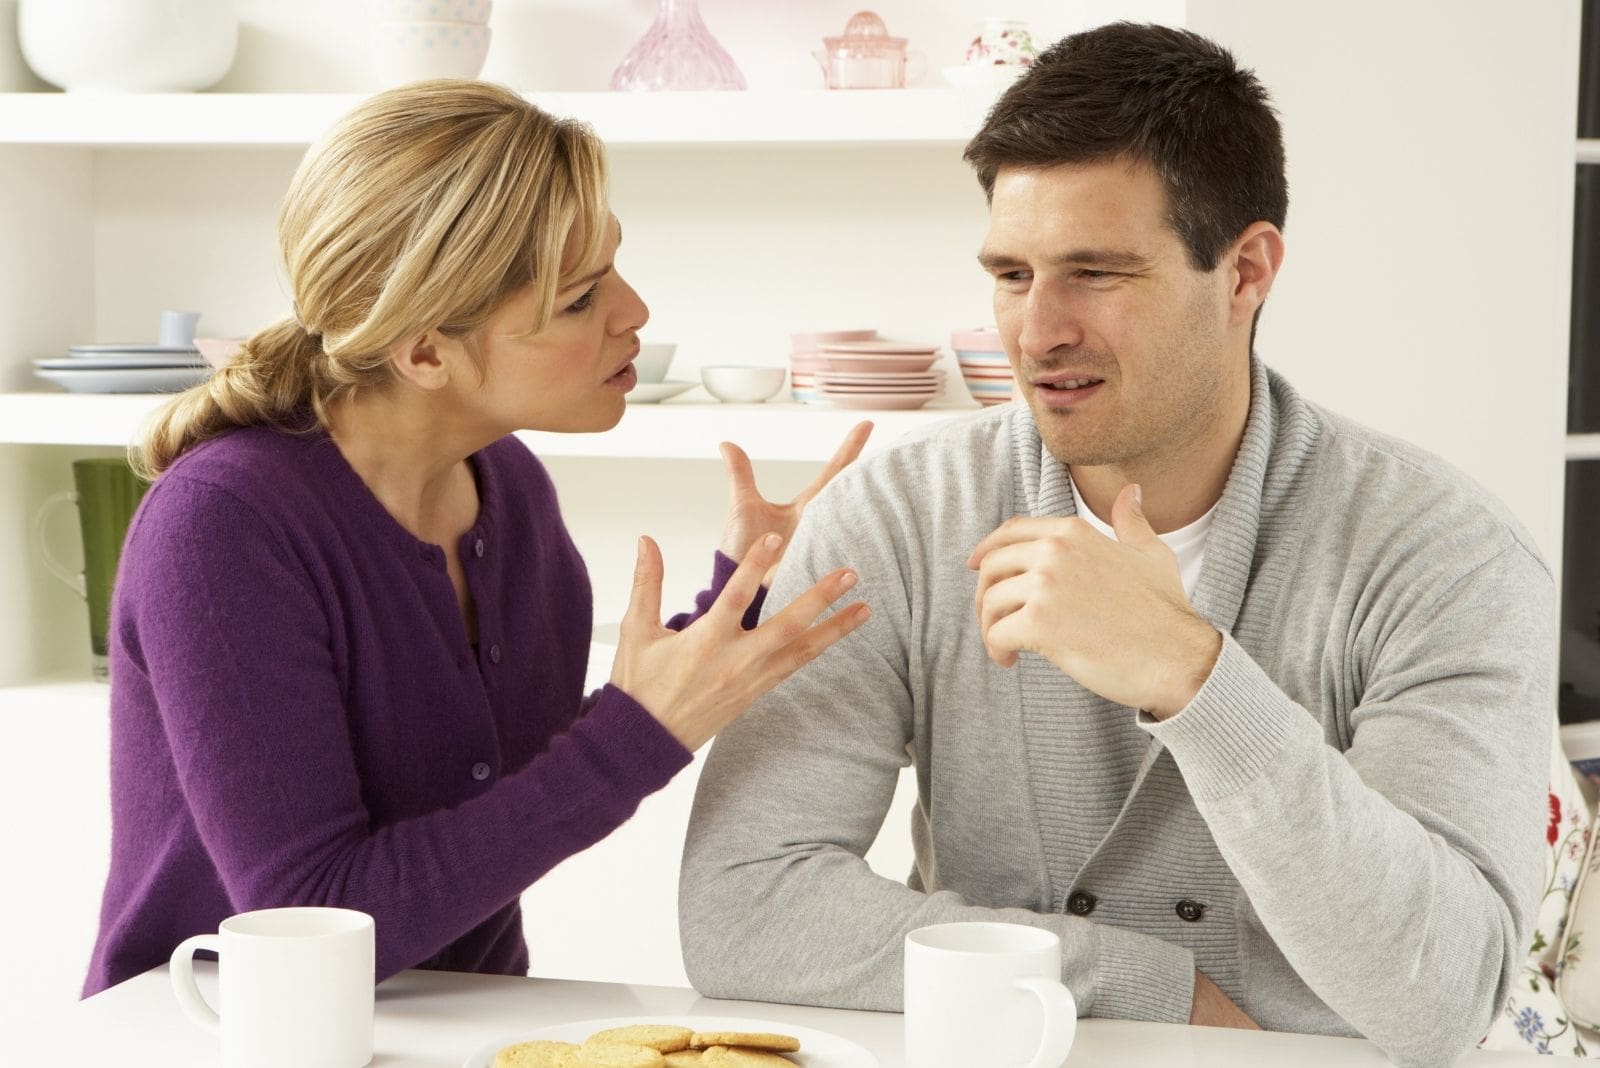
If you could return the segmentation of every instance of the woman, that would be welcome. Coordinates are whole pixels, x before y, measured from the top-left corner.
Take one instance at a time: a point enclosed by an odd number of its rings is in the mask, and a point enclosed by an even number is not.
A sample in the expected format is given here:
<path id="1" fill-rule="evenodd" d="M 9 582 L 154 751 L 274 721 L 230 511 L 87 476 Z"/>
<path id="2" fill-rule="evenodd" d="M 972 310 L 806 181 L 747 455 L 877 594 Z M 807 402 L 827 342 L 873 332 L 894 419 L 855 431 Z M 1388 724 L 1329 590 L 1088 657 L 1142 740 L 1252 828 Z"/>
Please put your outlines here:
<path id="1" fill-rule="evenodd" d="M 113 853 L 86 995 L 160 964 L 182 939 L 242 910 L 300 903 L 356 907 L 376 917 L 378 978 L 412 966 L 519 974 L 528 968 L 517 896 L 559 861 L 605 837 L 755 698 L 865 620 L 864 608 L 817 620 L 854 579 L 841 568 L 759 628 L 744 629 L 808 495 L 859 452 L 869 426 L 857 427 L 814 488 L 788 507 L 761 500 L 742 452 L 728 446 L 735 496 L 711 587 L 693 615 L 660 624 L 661 555 L 644 537 L 610 686 L 582 696 L 592 613 L 586 570 L 563 526 L 550 480 L 513 430 L 599 431 L 620 420 L 647 309 L 613 266 L 621 229 L 606 207 L 602 146 L 584 126 L 552 119 L 501 87 L 448 80 L 415 84 L 375 96 L 350 113 L 301 163 L 280 214 L 279 232 L 296 314 L 254 336 L 230 365 L 159 412 L 134 459 L 154 482 L 129 533 L 113 606 L 112 695 Z"/>

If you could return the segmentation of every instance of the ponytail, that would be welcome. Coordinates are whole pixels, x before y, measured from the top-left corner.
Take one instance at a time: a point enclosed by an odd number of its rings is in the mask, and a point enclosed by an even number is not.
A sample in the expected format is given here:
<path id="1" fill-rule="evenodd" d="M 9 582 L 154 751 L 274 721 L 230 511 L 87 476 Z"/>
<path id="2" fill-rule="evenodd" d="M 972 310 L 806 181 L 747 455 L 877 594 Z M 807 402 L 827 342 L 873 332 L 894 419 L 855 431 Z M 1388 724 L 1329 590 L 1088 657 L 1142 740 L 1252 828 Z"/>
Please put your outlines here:
<path id="1" fill-rule="evenodd" d="M 231 361 L 205 381 L 180 394 L 154 413 L 129 454 L 130 465 L 145 481 L 152 481 L 189 449 L 234 427 L 261 425 L 287 428 L 309 408 L 323 425 L 329 383 L 320 382 L 316 364 L 322 357 L 321 339 L 310 334 L 292 317 L 273 324 L 247 340 Z"/>

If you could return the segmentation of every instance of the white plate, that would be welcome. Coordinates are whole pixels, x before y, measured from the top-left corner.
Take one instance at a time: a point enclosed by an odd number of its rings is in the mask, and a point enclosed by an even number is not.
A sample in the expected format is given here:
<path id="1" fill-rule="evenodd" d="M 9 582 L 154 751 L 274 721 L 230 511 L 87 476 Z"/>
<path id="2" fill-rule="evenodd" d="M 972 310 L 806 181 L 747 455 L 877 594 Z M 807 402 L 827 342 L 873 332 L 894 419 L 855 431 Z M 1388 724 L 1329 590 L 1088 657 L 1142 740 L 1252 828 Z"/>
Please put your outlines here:
<path id="1" fill-rule="evenodd" d="M 198 349 L 191 345 L 179 346 L 165 346 L 157 344 L 123 343 L 112 343 L 108 344 L 87 344 L 70 346 L 68 352 L 74 355 L 137 354 L 183 354 L 198 355 Z"/>
<path id="2" fill-rule="evenodd" d="M 709 1017 L 686 1014 L 681 1016 L 629 1017 L 594 1019 L 536 1028 L 487 1044 L 466 1058 L 461 1068 L 492 1068 L 495 1054 L 506 1046 L 535 1039 L 581 1043 L 594 1032 L 636 1024 L 661 1024 L 687 1027 L 701 1032 L 720 1031 L 768 1032 L 793 1036 L 801 1042 L 801 1052 L 784 1055 L 802 1068 L 879 1068 L 879 1060 L 860 1045 L 829 1033 L 792 1024 L 759 1019 L 732 1017 Z"/>
<path id="3" fill-rule="evenodd" d="M 939 346 L 919 343 L 884 340 L 853 342 L 833 342 L 825 343 L 819 348 L 823 356 L 835 353 L 859 354 L 912 355 L 933 354 L 939 352 Z"/>
<path id="4" fill-rule="evenodd" d="M 34 369 L 35 375 L 75 393 L 166 393 L 179 392 L 205 380 L 211 372 L 209 365 L 191 368 L 128 368 L 109 370 L 61 370 Z"/>
<path id="5" fill-rule="evenodd" d="M 106 370 L 140 368 L 198 368 L 207 366 L 198 355 L 131 354 L 125 355 L 108 355 L 101 356 L 83 356 L 54 359 L 40 359 L 33 361 L 35 367 L 44 370 Z"/>
<path id="6" fill-rule="evenodd" d="M 694 387 L 697 383 L 691 382 L 669 380 L 658 383 L 638 383 L 624 396 L 628 404 L 640 404 L 655 403 L 680 394 Z"/>

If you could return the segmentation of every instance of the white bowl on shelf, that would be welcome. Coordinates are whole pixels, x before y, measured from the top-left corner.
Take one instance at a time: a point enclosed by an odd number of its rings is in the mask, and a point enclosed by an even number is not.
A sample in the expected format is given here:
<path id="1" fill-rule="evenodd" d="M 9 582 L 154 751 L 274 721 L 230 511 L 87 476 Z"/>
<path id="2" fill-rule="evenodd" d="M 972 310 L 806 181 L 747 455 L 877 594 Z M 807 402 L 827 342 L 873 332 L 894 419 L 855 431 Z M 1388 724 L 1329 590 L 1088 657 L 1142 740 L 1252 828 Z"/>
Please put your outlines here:
<path id="1" fill-rule="evenodd" d="M 492 0 L 374 0 L 379 21 L 443 21 L 487 24 L 492 8 Z"/>
<path id="2" fill-rule="evenodd" d="M 205 88 L 221 80 L 235 61 L 239 23 L 235 0 L 22 0 L 18 10 L 18 39 L 27 64 L 43 79 L 68 91 L 109 92 L 181 92 Z"/>
<path id="3" fill-rule="evenodd" d="M 432 78 L 476 78 L 484 65 L 491 38 L 491 29 L 486 25 L 441 21 L 393 21 L 378 24 L 373 43 L 373 60 L 375 73 L 384 85 L 394 85 Z"/>
<path id="4" fill-rule="evenodd" d="M 731 403 L 761 403 L 775 395 L 784 385 L 786 370 L 781 367 L 722 365 L 701 368 L 701 384 L 714 397 L 721 401 Z"/>

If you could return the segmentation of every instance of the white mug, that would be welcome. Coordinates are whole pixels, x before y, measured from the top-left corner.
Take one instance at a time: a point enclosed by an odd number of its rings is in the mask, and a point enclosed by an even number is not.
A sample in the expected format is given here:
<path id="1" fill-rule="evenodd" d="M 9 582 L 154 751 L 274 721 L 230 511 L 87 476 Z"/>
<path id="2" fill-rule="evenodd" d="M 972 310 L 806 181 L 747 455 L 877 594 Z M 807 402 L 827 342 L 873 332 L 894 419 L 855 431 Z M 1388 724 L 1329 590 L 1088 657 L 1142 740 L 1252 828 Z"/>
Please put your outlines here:
<path id="1" fill-rule="evenodd" d="M 910 932 L 905 939 L 904 1009 L 906 1063 L 921 1068 L 1060 1068 L 1072 1046 L 1076 1025 L 1076 1002 L 1061 980 L 1061 942 L 1055 932 L 1024 925 L 987 922 L 959 922 L 924 927 Z"/>
<path id="2" fill-rule="evenodd" d="M 192 936 L 180 944 L 171 956 L 171 978 L 180 1005 L 198 1024 L 220 1033 L 223 1068 L 361 1068 L 372 1060 L 374 1033 L 375 947 L 373 918 L 363 912 L 337 908 L 298 907 L 262 910 L 235 915 L 221 922 L 218 933 Z M 218 953 L 219 1005 L 215 1012 L 200 995 L 193 976 L 193 954 L 202 949 Z"/>

